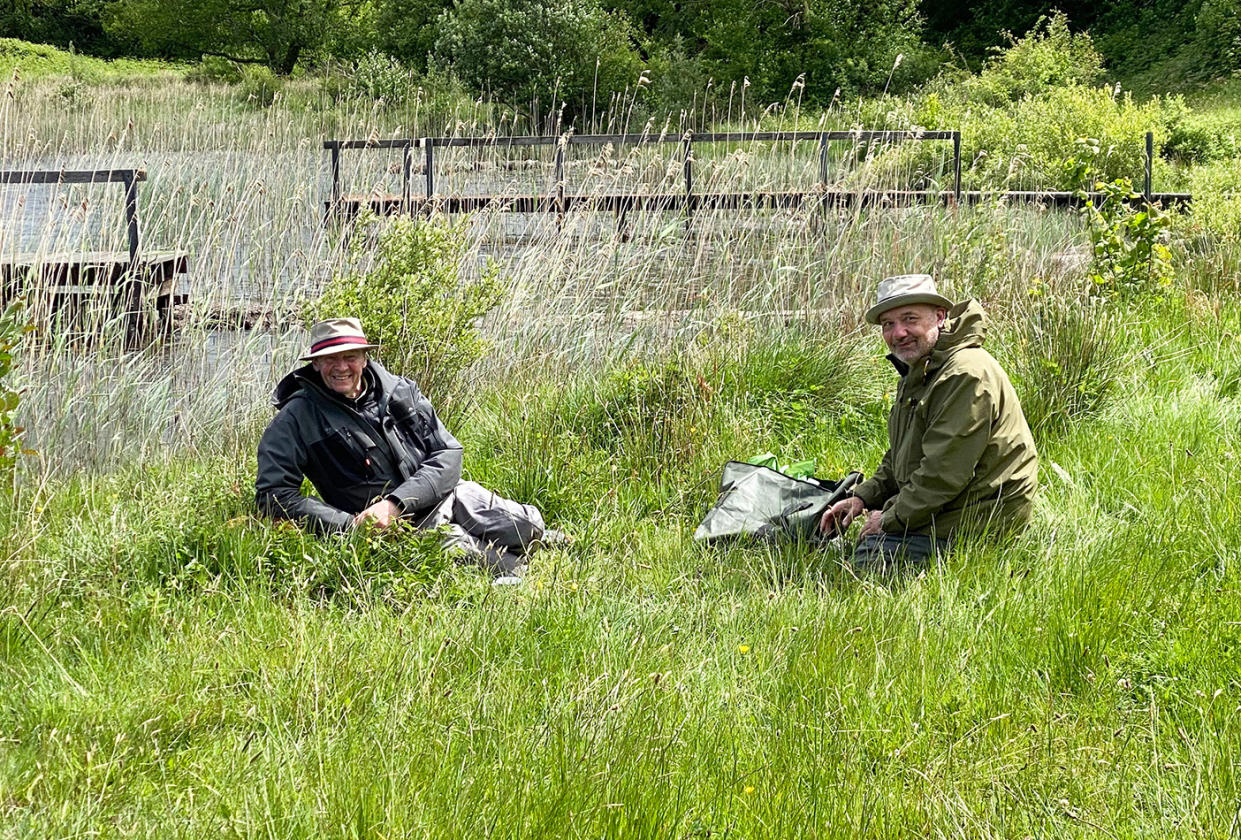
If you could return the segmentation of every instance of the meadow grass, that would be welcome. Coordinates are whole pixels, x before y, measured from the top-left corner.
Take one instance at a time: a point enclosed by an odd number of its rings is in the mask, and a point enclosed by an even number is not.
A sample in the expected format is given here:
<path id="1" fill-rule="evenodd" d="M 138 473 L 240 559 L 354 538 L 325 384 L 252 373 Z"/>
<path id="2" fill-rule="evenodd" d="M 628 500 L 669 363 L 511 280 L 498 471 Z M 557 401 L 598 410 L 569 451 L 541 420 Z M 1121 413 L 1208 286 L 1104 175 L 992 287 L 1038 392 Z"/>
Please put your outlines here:
<path id="1" fill-rule="evenodd" d="M 1070 259 L 1085 237 L 1074 215 L 997 205 L 823 214 L 814 212 L 636 216 L 622 237 L 608 218 L 529 222 L 484 213 L 471 221 L 471 251 L 501 261 L 510 295 L 483 324 L 494 351 L 471 372 L 468 410 L 459 425 L 469 477 L 540 507 L 574 542 L 536 555 L 521 587 L 500 589 L 415 540 L 321 539 L 256 519 L 251 503 L 255 451 L 270 386 L 293 364 L 304 335 L 291 317 L 254 334 L 216 332 L 204 312 L 240 300 L 288 310 L 348 260 L 337 228 L 319 226 L 320 115 L 248 111 L 208 88 L 199 100 L 159 89 L 137 100 L 109 87 L 66 132 L 36 86 L 0 116 L 30 129 L 4 147 L 4 160 L 148 157 L 150 233 L 194 248 L 196 315 L 170 345 L 129 352 L 103 334 L 38 338 L 23 357 L 23 417 L 37 451 L 4 503 L 0 603 L 0 836 L 140 836 L 1223 837 L 1237 833 L 1241 630 L 1235 478 L 1241 422 L 1241 306 L 1228 279 L 1237 244 L 1208 234 L 1177 248 L 1179 280 L 1169 289 L 1100 300 Z M 1006 544 L 966 543 L 926 572 L 856 578 L 833 551 L 739 545 L 704 549 L 689 537 L 711 501 L 723 461 L 765 451 L 817 459 L 821 476 L 871 468 L 880 457 L 895 375 L 859 316 L 875 279 L 896 267 L 934 271 L 954 295 L 982 298 L 993 320 L 990 344 L 1011 372 L 1038 430 L 1042 485 L 1031 529 Z M 129 107 L 135 116 L 119 152 L 93 137 Z M 756 183 L 770 183 L 800 163 L 776 155 Z M 676 160 L 633 156 L 631 170 L 667 173 Z M 372 114 L 335 115 L 333 127 L 363 132 Z M 736 155 L 718 168 L 722 185 L 747 163 Z M 626 166 L 599 166 L 604 186 Z M 195 165 L 189 150 L 217 155 Z"/>

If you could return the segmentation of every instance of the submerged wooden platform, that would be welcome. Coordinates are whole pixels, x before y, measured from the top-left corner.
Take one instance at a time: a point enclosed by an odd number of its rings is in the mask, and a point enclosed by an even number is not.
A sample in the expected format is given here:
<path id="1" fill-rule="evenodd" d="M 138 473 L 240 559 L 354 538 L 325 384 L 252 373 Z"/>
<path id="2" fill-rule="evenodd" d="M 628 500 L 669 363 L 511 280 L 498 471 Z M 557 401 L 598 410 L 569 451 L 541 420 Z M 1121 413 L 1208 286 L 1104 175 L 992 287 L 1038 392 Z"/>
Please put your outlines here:
<path id="1" fill-rule="evenodd" d="M 353 218 L 365 208 L 381 215 L 435 211 L 453 213 L 475 212 L 485 210 L 533 214 L 587 211 L 626 213 L 630 211 L 676 211 L 688 213 L 713 210 L 779 209 L 818 205 L 826 208 L 895 207 L 935 204 L 950 206 L 957 204 L 974 205 L 990 201 L 1058 207 L 1081 207 L 1087 198 L 1097 204 L 1106 198 L 1101 192 L 1083 195 L 1073 192 L 1035 191 L 1011 191 L 1007 192 L 883 190 L 846 191 L 814 190 L 797 192 L 665 193 L 530 195 L 445 195 L 404 197 L 399 195 L 345 195 L 324 204 L 328 213 Z M 1152 193 L 1148 200 L 1167 209 L 1183 209 L 1193 201 L 1190 193 Z"/>
<path id="2" fill-rule="evenodd" d="M 166 321 L 173 305 L 184 302 L 184 296 L 176 293 L 177 277 L 188 272 L 188 254 L 183 250 L 144 253 L 134 257 L 127 251 L 97 251 L 19 254 L 0 256 L 0 298 L 8 300 L 21 295 L 29 298 L 32 305 L 44 307 L 50 313 L 62 312 L 66 307 L 82 308 L 89 300 L 99 301 L 123 320 L 130 338 L 136 341 L 143 340 L 152 327 L 147 316 L 153 313 L 159 321 Z"/>

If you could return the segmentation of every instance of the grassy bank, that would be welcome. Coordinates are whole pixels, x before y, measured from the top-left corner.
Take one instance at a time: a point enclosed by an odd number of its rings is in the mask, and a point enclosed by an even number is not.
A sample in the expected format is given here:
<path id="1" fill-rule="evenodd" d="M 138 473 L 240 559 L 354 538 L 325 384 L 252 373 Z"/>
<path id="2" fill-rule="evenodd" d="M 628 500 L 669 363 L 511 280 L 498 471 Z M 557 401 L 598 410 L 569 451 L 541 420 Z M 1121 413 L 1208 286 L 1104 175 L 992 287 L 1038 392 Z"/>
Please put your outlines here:
<path id="1" fill-rule="evenodd" d="M 1042 436 L 1043 490 L 1032 530 L 1005 548 L 965 544 L 942 566 L 915 577 L 854 579 L 829 553 L 699 548 L 689 538 L 723 457 L 765 447 L 817 456 L 826 474 L 875 461 L 890 376 L 872 363 L 873 341 L 818 332 L 758 336 L 727 351 L 552 376 L 541 372 L 490 393 L 464 431 L 470 476 L 543 505 L 576 542 L 536 558 L 523 588 L 499 591 L 473 570 L 447 568 L 426 552 L 315 540 L 250 518 L 251 446 L 208 462 L 182 459 L 23 494 L 13 512 L 3 618 L 2 798 L 8 835 L 104 835 L 589 836 L 900 836 L 947 833 L 971 836 L 1226 836 L 1237 817 L 1238 518 L 1233 482 L 1238 444 L 1236 301 L 1218 301 L 1218 327 L 1202 317 L 1213 305 L 1196 295 L 1117 309 L 1111 395 L 1093 412 Z M 998 350 L 1017 366 L 1025 324 L 1001 320 Z"/>

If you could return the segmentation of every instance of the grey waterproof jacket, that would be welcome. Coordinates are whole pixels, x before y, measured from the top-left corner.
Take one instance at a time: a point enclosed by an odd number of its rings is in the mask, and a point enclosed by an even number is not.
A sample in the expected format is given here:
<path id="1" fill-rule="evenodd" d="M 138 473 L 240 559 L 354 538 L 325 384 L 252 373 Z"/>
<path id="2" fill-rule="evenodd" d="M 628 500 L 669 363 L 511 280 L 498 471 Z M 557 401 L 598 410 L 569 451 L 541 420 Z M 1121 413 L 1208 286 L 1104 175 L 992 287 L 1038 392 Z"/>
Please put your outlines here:
<path id="1" fill-rule="evenodd" d="M 259 445 L 256 502 L 260 510 L 270 516 L 295 520 L 326 532 L 350 528 L 355 515 L 382 497 L 392 500 L 407 515 L 429 510 L 443 500 L 461 481 L 463 448 L 441 423 L 429 401 L 413 381 L 392 374 L 372 359 L 363 372 L 368 387 L 374 389 L 378 400 L 378 424 L 367 419 L 353 405 L 325 387 L 319 374 L 308 364 L 290 373 L 277 385 L 271 402 L 280 410 L 264 432 Z M 301 494 L 302 478 L 309 478 L 322 500 Z"/>

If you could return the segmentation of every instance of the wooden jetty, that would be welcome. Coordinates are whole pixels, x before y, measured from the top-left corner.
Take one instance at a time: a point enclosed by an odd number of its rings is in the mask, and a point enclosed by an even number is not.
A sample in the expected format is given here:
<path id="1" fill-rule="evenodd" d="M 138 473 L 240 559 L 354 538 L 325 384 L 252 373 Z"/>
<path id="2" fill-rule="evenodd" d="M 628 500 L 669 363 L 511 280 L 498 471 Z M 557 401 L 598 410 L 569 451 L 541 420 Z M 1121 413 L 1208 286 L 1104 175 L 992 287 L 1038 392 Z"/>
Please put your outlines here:
<path id="1" fill-rule="evenodd" d="M 1082 194 L 1065 191 L 963 191 L 961 187 L 961 140 L 960 131 L 825 131 L 821 132 L 687 133 L 680 137 L 655 137 L 644 134 L 621 134 L 491 137 L 436 137 L 323 141 L 330 155 L 331 197 L 325 202 L 326 218 L 354 219 L 363 208 L 382 215 L 436 211 L 455 213 L 488 210 L 531 214 L 600 211 L 616 213 L 622 221 L 629 211 L 678 211 L 690 216 L 701 210 L 779 209 L 813 205 L 829 208 L 976 204 L 993 200 L 1056 207 L 1082 206 L 1086 200 L 1102 201 L 1103 193 Z M 752 142 L 815 142 L 819 151 L 819 183 L 811 189 L 781 191 L 695 192 L 692 148 L 697 144 Z M 952 143 L 952 190 L 840 190 L 828 186 L 828 144 L 845 141 L 854 143 L 947 141 Z M 565 176 L 566 149 L 571 146 L 633 146 L 670 143 L 681 145 L 683 191 L 653 193 L 568 193 Z M 555 146 L 553 189 L 546 194 L 439 194 L 436 183 L 435 148 L 484 147 L 499 149 Z M 402 151 L 402 178 L 400 194 L 345 194 L 342 189 L 340 167 L 341 153 L 346 150 L 384 150 Z M 1147 133 L 1143 201 L 1181 210 L 1193 200 L 1189 193 L 1156 193 L 1151 190 L 1153 135 Z M 414 195 L 413 176 L 417 169 L 425 181 L 420 195 Z M 415 165 L 414 150 L 420 148 L 424 160 Z"/>
<path id="2" fill-rule="evenodd" d="M 125 251 L 79 251 L 52 253 L 25 253 L 0 255 L 0 296 L 5 300 L 24 295 L 33 296 L 52 313 L 93 301 L 104 303 L 108 310 L 122 318 L 128 338 L 133 342 L 144 341 L 152 325 L 147 316 L 152 313 L 164 324 L 173 305 L 184 302 L 184 296 L 175 292 L 176 278 L 188 271 L 188 254 L 184 251 L 146 251 L 141 248 L 137 200 L 138 183 L 145 179 L 145 172 L 134 169 L 48 170 L 0 171 L 0 185 L 43 185 L 119 183 L 124 187 L 124 209 L 128 246 Z"/>

